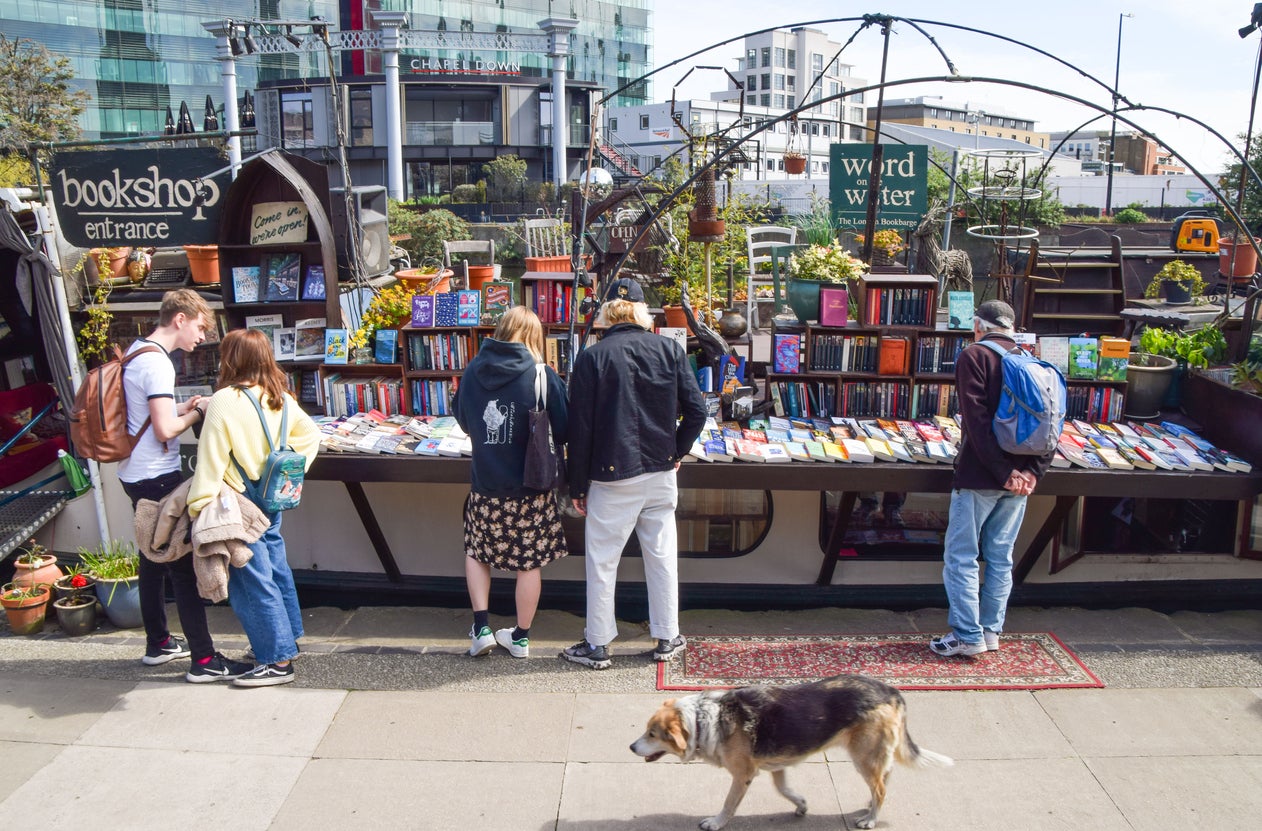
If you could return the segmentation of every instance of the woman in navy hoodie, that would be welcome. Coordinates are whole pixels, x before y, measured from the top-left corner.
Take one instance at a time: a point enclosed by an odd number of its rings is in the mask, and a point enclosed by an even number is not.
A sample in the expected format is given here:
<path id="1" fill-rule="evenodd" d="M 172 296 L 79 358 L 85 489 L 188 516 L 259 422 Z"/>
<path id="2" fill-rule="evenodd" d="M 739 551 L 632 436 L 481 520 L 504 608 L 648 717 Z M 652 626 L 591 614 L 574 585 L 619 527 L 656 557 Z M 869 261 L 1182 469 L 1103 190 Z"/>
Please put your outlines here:
<path id="1" fill-rule="evenodd" d="M 542 365 L 544 344 L 542 325 L 534 312 L 520 305 L 509 310 L 500 320 L 492 337 L 485 341 L 463 374 L 454 403 L 455 418 L 472 440 L 472 484 L 464 515 L 465 567 L 467 585 L 474 614 L 470 656 L 487 655 L 497 642 L 515 658 L 527 658 L 529 650 L 528 634 L 541 592 L 541 567 L 568 553 L 556 506 L 551 494 L 526 488 L 522 483 L 529 432 L 528 412 L 537 407 L 535 392 L 536 365 Z M 491 631 L 488 618 L 491 567 L 516 573 L 517 627 Z M 563 445 L 567 434 L 566 388 L 558 375 L 546 366 L 548 412 L 555 443 Z"/>

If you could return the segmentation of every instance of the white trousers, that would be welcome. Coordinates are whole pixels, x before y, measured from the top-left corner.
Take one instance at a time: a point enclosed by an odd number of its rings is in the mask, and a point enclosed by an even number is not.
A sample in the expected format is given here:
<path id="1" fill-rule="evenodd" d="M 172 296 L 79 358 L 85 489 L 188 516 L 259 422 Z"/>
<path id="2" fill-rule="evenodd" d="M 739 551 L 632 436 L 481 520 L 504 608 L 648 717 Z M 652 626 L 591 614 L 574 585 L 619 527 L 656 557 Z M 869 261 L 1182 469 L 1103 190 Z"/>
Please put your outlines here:
<path id="1" fill-rule="evenodd" d="M 633 529 L 637 535 L 642 550 L 648 599 L 651 636 L 656 639 L 672 639 L 678 635 L 678 590 L 676 510 L 678 496 L 675 469 L 613 482 L 591 482 L 588 494 L 585 533 L 586 592 L 587 598 L 586 640 L 594 646 L 610 644 L 618 635 L 615 613 L 615 589 L 621 553 Z"/>

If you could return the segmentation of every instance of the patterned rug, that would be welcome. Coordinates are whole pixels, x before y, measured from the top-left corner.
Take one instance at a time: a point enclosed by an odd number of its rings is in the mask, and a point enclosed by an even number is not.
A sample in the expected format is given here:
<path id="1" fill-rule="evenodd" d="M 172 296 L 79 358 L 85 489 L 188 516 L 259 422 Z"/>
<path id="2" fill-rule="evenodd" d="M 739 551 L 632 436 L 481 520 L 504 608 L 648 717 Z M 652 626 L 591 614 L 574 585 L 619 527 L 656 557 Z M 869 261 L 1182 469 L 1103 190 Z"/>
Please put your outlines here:
<path id="1" fill-rule="evenodd" d="M 821 636 L 688 636 L 688 647 L 658 666 L 658 690 L 699 690 L 759 684 L 788 685 L 843 674 L 865 674 L 904 690 L 1027 690 L 1061 688 L 1099 688 L 1105 685 L 1052 633 L 1003 633 L 1000 650 L 973 657 L 942 658 L 928 649 L 929 633 Z"/>

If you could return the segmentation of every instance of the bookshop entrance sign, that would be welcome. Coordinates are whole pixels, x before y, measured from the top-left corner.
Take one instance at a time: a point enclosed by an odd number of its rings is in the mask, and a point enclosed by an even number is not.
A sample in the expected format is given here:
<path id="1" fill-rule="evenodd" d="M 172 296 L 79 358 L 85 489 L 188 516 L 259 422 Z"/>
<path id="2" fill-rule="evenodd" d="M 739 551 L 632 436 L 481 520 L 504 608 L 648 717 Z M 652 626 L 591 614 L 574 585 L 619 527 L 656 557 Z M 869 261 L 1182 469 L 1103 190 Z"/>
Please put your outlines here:
<path id="1" fill-rule="evenodd" d="M 880 170 L 879 227 L 913 231 L 927 211 L 927 176 L 928 146 L 884 144 L 884 159 Z M 830 150 L 830 194 L 833 224 L 840 227 L 861 227 L 865 224 L 873 148 L 872 144 L 832 144 Z"/>

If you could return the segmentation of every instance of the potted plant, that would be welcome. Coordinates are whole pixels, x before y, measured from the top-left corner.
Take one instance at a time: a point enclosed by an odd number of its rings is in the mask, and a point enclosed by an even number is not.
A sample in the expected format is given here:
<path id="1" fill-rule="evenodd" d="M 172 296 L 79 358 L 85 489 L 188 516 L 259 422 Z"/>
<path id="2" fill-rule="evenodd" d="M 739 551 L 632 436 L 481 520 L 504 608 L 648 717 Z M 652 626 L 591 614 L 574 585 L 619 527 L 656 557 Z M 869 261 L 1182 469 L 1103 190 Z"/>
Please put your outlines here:
<path id="1" fill-rule="evenodd" d="M 793 150 L 786 150 L 783 155 L 784 168 L 786 173 L 795 175 L 805 173 L 806 157 L 800 152 Z"/>
<path id="2" fill-rule="evenodd" d="M 138 570 L 139 556 L 132 544 L 120 541 L 112 541 L 91 549 L 81 548 L 78 552 L 83 563 L 97 580 L 96 593 L 111 623 L 120 628 L 136 628 L 142 624 L 140 612 L 138 584 Z"/>
<path id="3" fill-rule="evenodd" d="M 91 596 L 95 601 L 95 591 L 96 579 L 82 563 L 67 567 L 65 575 L 56 579 L 53 583 L 53 589 L 56 600 L 80 596 Z"/>
<path id="4" fill-rule="evenodd" d="M 63 576 L 63 572 L 57 565 L 57 558 L 32 537 L 16 558 L 13 584 L 20 587 L 33 587 L 39 585 L 50 585 Z"/>
<path id="5" fill-rule="evenodd" d="M 374 345 L 374 335 L 380 329 L 397 328 L 407 324 L 411 319 L 413 298 L 418 292 L 415 286 L 408 282 L 400 282 L 377 293 L 363 313 L 360 326 L 350 337 L 349 344 L 352 349 L 372 349 Z"/>
<path id="6" fill-rule="evenodd" d="M 97 598 L 92 594 L 76 594 L 57 599 L 53 603 L 59 626 L 67 636 L 77 637 L 88 634 L 95 629 L 97 622 Z"/>
<path id="7" fill-rule="evenodd" d="M 819 290 L 822 283 L 831 282 L 845 284 L 851 280 L 856 280 L 868 271 L 868 266 L 835 241 L 827 245 L 812 245 L 801 251 L 794 252 L 789 261 L 790 274 L 787 284 L 788 304 L 802 324 L 819 318 Z"/>
<path id="8" fill-rule="evenodd" d="M 895 257 L 907 247 L 901 233 L 894 229 L 880 229 L 873 234 L 872 265 L 877 266 L 887 266 L 895 264 Z M 865 244 L 865 235 L 860 234 L 855 237 L 855 243 L 861 246 Z"/>
<path id="9" fill-rule="evenodd" d="M 1258 263 L 1257 252 L 1253 244 L 1262 243 L 1262 239 L 1252 238 L 1236 230 L 1221 237 L 1218 242 L 1219 256 L 1219 274 L 1234 280 L 1251 276 L 1256 272 Z"/>
<path id="10" fill-rule="evenodd" d="M 15 634 L 24 635 L 36 634 L 42 630 L 45 621 L 47 605 L 50 595 L 49 587 L 45 585 L 33 586 L 20 586 L 13 583 L 9 583 L 0 588 L 0 604 L 5 610 L 9 625 Z"/>
<path id="11" fill-rule="evenodd" d="M 1159 369 L 1170 378 L 1162 384 L 1160 377 L 1150 379 L 1164 388 L 1164 396 L 1158 400 L 1160 406 L 1174 407 L 1180 404 L 1183 381 L 1189 366 L 1203 368 L 1223 360 L 1227 353 L 1226 339 L 1219 328 L 1207 326 L 1187 333 L 1156 327 L 1148 327 L 1140 334 L 1139 353 L 1132 353 L 1128 363 L 1127 415 L 1136 413 L 1131 404 L 1132 396 L 1145 385 L 1149 369 Z M 1131 369 L 1137 369 L 1137 374 L 1132 378 Z M 1158 360 L 1146 356 L 1154 356 L 1165 360 Z M 1166 360 L 1171 361 L 1167 368 Z"/>
<path id="12" fill-rule="evenodd" d="M 1144 298 L 1156 299 L 1163 285 L 1165 286 L 1166 302 L 1176 304 L 1190 303 L 1193 297 L 1200 297 L 1204 292 L 1205 284 L 1199 270 L 1194 266 L 1178 258 L 1168 262 L 1156 273 L 1144 292 Z"/>

